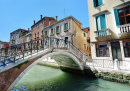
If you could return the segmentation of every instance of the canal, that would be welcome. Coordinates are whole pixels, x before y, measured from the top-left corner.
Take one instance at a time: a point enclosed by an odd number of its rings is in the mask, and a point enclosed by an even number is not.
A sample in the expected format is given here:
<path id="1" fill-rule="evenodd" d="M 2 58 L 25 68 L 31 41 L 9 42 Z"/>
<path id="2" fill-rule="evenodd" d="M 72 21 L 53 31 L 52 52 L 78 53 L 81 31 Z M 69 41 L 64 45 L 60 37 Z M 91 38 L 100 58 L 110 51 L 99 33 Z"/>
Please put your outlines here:
<path id="1" fill-rule="evenodd" d="M 130 86 L 125 85 L 108 81 L 103 80 L 101 79 L 97 79 L 89 78 L 83 75 L 77 75 L 71 74 L 64 72 L 59 69 L 56 69 L 49 67 L 37 65 L 36 65 L 31 69 L 29 70 L 15 86 L 11 91 L 130 91 Z"/>

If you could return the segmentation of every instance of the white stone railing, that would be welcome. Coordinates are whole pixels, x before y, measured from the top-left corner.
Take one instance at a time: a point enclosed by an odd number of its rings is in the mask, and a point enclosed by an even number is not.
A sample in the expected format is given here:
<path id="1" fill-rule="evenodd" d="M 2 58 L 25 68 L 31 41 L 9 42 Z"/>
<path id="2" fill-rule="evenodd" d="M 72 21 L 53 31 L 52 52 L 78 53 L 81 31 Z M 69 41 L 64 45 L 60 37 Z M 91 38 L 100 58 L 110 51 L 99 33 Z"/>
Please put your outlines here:
<path id="1" fill-rule="evenodd" d="M 118 29 L 118 33 L 120 31 L 119 35 L 120 33 L 120 35 L 123 34 L 130 33 L 130 24 L 126 24 L 124 25 L 118 26 L 117 31 Z"/>
<path id="2" fill-rule="evenodd" d="M 110 35 L 110 30 L 108 29 L 105 29 L 97 31 L 93 32 L 95 33 L 95 38 L 105 37 L 109 37 Z"/>
<path id="3" fill-rule="evenodd" d="M 88 66 L 92 66 L 96 68 L 96 67 L 105 68 L 116 70 L 129 71 L 130 71 L 130 61 L 118 61 L 117 59 L 113 60 L 97 59 L 93 59 L 90 61 L 86 61 L 86 65 Z"/>

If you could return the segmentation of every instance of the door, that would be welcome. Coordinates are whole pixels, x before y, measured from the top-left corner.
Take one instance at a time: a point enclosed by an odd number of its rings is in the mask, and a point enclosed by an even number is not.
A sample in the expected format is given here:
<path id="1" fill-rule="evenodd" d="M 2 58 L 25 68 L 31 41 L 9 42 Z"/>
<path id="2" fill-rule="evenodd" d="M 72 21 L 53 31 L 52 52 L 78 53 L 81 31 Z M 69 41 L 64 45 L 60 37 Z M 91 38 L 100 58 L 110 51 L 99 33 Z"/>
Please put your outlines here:
<path id="1" fill-rule="evenodd" d="M 68 43 L 68 37 L 65 37 L 65 45 L 69 44 Z"/>
<path id="2" fill-rule="evenodd" d="M 120 47 L 120 43 L 118 42 L 112 42 L 111 45 L 112 50 L 113 60 L 118 59 L 118 60 L 122 60 L 121 50 Z"/>

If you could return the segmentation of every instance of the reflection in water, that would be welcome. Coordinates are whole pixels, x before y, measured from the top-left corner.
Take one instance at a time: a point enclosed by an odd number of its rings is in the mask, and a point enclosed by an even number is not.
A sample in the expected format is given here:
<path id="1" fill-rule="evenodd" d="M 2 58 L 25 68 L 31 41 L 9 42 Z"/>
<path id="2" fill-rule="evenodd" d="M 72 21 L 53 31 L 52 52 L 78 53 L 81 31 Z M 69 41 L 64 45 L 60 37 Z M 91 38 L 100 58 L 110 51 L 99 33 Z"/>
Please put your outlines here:
<path id="1" fill-rule="evenodd" d="M 130 86 L 128 86 L 120 84 L 107 81 L 99 79 L 96 79 L 88 78 L 82 75 L 75 75 L 64 72 L 58 69 L 56 69 L 48 67 L 37 65 L 36 65 L 25 74 L 22 78 L 15 86 L 12 91 L 30 91 L 36 91 L 34 90 L 43 91 L 130 91 Z"/>

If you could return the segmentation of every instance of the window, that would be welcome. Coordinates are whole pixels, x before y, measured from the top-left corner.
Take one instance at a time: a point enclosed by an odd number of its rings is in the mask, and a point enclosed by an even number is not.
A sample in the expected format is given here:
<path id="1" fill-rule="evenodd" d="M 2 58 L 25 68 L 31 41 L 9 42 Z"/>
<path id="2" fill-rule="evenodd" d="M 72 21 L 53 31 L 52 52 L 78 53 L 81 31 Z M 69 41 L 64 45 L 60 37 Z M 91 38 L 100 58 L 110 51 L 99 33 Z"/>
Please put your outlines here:
<path id="1" fill-rule="evenodd" d="M 38 22 L 38 26 L 39 28 L 39 24 Z"/>
<path id="2" fill-rule="evenodd" d="M 103 4 L 102 0 L 93 0 L 94 4 L 94 7 L 97 7 Z"/>
<path id="3" fill-rule="evenodd" d="M 35 39 L 36 37 L 36 32 L 35 34 Z"/>
<path id="4" fill-rule="evenodd" d="M 43 34 L 43 29 L 42 31 L 42 36 Z"/>
<path id="5" fill-rule="evenodd" d="M 125 57 L 130 57 L 130 42 L 124 42 L 124 51 Z"/>
<path id="6" fill-rule="evenodd" d="M 86 33 L 83 33 L 84 37 L 86 37 Z"/>
<path id="7" fill-rule="evenodd" d="M 68 28 L 68 23 L 65 23 L 65 30 L 69 29 Z"/>
<path id="8" fill-rule="evenodd" d="M 42 26 L 44 23 L 44 19 L 42 22 Z"/>
<path id="9" fill-rule="evenodd" d="M 88 46 L 87 49 L 88 51 Z"/>
<path id="10" fill-rule="evenodd" d="M 120 25 L 122 25 L 130 23 L 130 6 L 116 10 L 118 11 L 118 14 Z"/>
<path id="11" fill-rule="evenodd" d="M 56 34 L 59 34 L 59 26 L 57 26 L 56 29 Z"/>
<path id="12" fill-rule="evenodd" d="M 101 30 L 106 29 L 106 23 L 105 14 L 104 14 L 97 16 L 96 19 L 97 30 Z"/>
<path id="13" fill-rule="evenodd" d="M 67 32 L 70 28 L 70 23 L 68 22 L 69 23 L 64 23 L 64 28 L 63 26 L 64 30 L 63 28 L 64 32 Z"/>
<path id="14" fill-rule="evenodd" d="M 53 32 L 53 27 L 51 30 L 51 34 L 55 34 Z"/>
<path id="15" fill-rule="evenodd" d="M 38 31 L 37 37 L 39 37 L 39 33 Z"/>
<path id="16" fill-rule="evenodd" d="M 86 49 L 86 44 L 84 44 L 84 49 Z"/>
<path id="17" fill-rule="evenodd" d="M 47 32 L 46 30 L 45 33 L 45 37 L 48 37 Z"/>
<path id="18" fill-rule="evenodd" d="M 109 48 L 108 44 L 98 44 L 97 46 L 96 44 L 96 49 L 97 57 L 109 57 Z"/>

